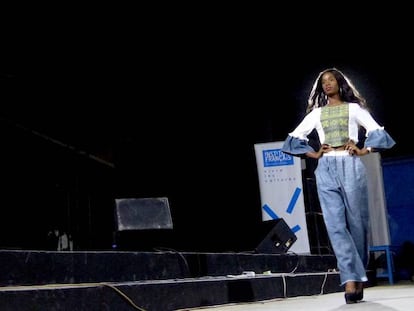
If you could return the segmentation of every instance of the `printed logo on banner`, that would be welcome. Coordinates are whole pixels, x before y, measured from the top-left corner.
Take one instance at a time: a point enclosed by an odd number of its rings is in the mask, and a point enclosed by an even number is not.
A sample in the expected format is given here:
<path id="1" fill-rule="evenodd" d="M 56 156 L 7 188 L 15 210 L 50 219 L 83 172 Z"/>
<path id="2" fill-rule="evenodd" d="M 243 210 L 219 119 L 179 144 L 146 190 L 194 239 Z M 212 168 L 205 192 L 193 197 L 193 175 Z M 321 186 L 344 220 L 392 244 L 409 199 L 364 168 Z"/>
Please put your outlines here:
<path id="1" fill-rule="evenodd" d="M 293 165 L 294 163 L 293 157 L 281 151 L 281 149 L 270 149 L 268 150 L 263 150 L 263 159 L 264 167 L 279 166 L 289 165 Z"/>
<path id="2" fill-rule="evenodd" d="M 294 181 L 297 179 L 289 175 L 286 175 L 286 171 L 284 170 L 283 166 L 294 166 L 294 160 L 293 156 L 285 153 L 279 149 L 267 149 L 262 151 L 263 161 L 263 167 L 268 169 L 263 170 L 264 183 L 285 182 L 289 182 Z M 275 167 L 281 167 L 279 168 L 273 168 Z"/>

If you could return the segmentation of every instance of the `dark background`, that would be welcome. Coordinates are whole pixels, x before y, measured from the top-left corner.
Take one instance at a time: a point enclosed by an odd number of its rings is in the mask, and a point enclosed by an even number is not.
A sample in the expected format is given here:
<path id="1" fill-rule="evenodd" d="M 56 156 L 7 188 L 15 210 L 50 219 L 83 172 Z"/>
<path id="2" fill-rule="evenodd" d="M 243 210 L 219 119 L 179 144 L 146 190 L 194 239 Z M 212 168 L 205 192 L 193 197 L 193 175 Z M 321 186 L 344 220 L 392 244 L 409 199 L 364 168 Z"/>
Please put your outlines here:
<path id="1" fill-rule="evenodd" d="M 271 26 L 247 22 L 222 25 L 207 18 L 167 19 L 116 18 L 86 16 L 73 20 L 56 15 L 54 19 L 40 20 L 36 24 L 26 25 L 16 32 L 17 22 L 10 26 L 14 31 L 4 46 L 0 70 L 2 165 L 2 209 L 0 246 L 8 248 L 45 248 L 47 233 L 56 228 L 71 234 L 76 249 L 109 249 L 114 241 L 114 199 L 125 197 L 168 197 L 175 229 L 156 239 L 162 247 L 191 250 L 230 250 L 251 249 L 249 228 L 262 220 L 254 148 L 255 143 L 284 140 L 304 115 L 308 93 L 317 74 L 326 67 L 336 67 L 348 75 L 366 98 L 375 117 L 398 143 L 393 149 L 382 152 L 383 159 L 412 157 L 410 141 L 412 69 L 413 65 L 411 44 L 398 38 L 381 23 L 331 29 L 334 33 L 325 33 L 321 24 L 315 29 L 300 24 L 298 32 L 286 29 L 287 25 Z"/>

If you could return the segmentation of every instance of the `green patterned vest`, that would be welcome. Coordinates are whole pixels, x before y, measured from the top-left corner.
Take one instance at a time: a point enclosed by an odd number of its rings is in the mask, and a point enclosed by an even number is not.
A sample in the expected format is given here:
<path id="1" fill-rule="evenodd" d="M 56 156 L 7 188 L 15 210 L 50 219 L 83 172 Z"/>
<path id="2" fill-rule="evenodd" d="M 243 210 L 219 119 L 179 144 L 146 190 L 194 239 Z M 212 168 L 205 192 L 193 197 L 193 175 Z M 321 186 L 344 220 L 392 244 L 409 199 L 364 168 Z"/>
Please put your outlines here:
<path id="1" fill-rule="evenodd" d="M 349 138 L 348 126 L 349 118 L 349 104 L 342 104 L 337 106 L 324 106 L 321 111 L 321 121 L 322 125 L 325 135 L 325 144 L 328 144 L 334 147 L 338 147 L 343 145 L 348 142 Z"/>

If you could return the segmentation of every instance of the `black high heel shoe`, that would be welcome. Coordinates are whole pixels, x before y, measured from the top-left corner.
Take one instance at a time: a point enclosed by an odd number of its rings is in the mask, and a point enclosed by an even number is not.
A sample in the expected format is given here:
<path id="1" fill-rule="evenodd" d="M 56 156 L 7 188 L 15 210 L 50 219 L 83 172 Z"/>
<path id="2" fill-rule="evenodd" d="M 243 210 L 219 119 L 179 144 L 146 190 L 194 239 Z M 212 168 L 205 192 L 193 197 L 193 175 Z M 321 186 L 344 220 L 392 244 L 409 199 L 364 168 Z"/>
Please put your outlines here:
<path id="1" fill-rule="evenodd" d="M 360 299 L 360 293 L 354 292 L 352 293 L 345 293 L 345 298 L 346 304 L 351 304 L 356 303 L 363 298 Z"/>
<path id="2" fill-rule="evenodd" d="M 346 304 L 349 304 L 356 303 L 362 300 L 363 298 L 363 288 L 361 288 L 360 291 L 358 290 L 352 293 L 345 293 L 345 298 Z"/>
<path id="3" fill-rule="evenodd" d="M 357 296 L 357 300 L 363 300 L 363 288 L 362 286 L 360 290 L 357 290 L 356 294 Z"/>

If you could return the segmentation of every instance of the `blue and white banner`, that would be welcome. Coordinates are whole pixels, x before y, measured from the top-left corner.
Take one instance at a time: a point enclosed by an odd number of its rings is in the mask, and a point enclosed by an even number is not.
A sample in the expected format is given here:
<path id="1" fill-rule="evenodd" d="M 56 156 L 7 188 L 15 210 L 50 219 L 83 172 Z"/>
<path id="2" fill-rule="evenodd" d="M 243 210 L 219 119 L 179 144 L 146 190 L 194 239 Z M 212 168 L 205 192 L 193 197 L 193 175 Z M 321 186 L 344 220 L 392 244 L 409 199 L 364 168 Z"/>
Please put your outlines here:
<path id="1" fill-rule="evenodd" d="M 297 241 L 291 246 L 290 251 L 300 254 L 309 254 L 310 250 L 306 219 L 303 194 L 301 159 L 284 153 L 280 150 L 284 142 L 272 142 L 268 143 L 254 144 L 256 158 L 260 191 L 263 221 L 281 218 L 286 222 L 297 237 Z"/>

